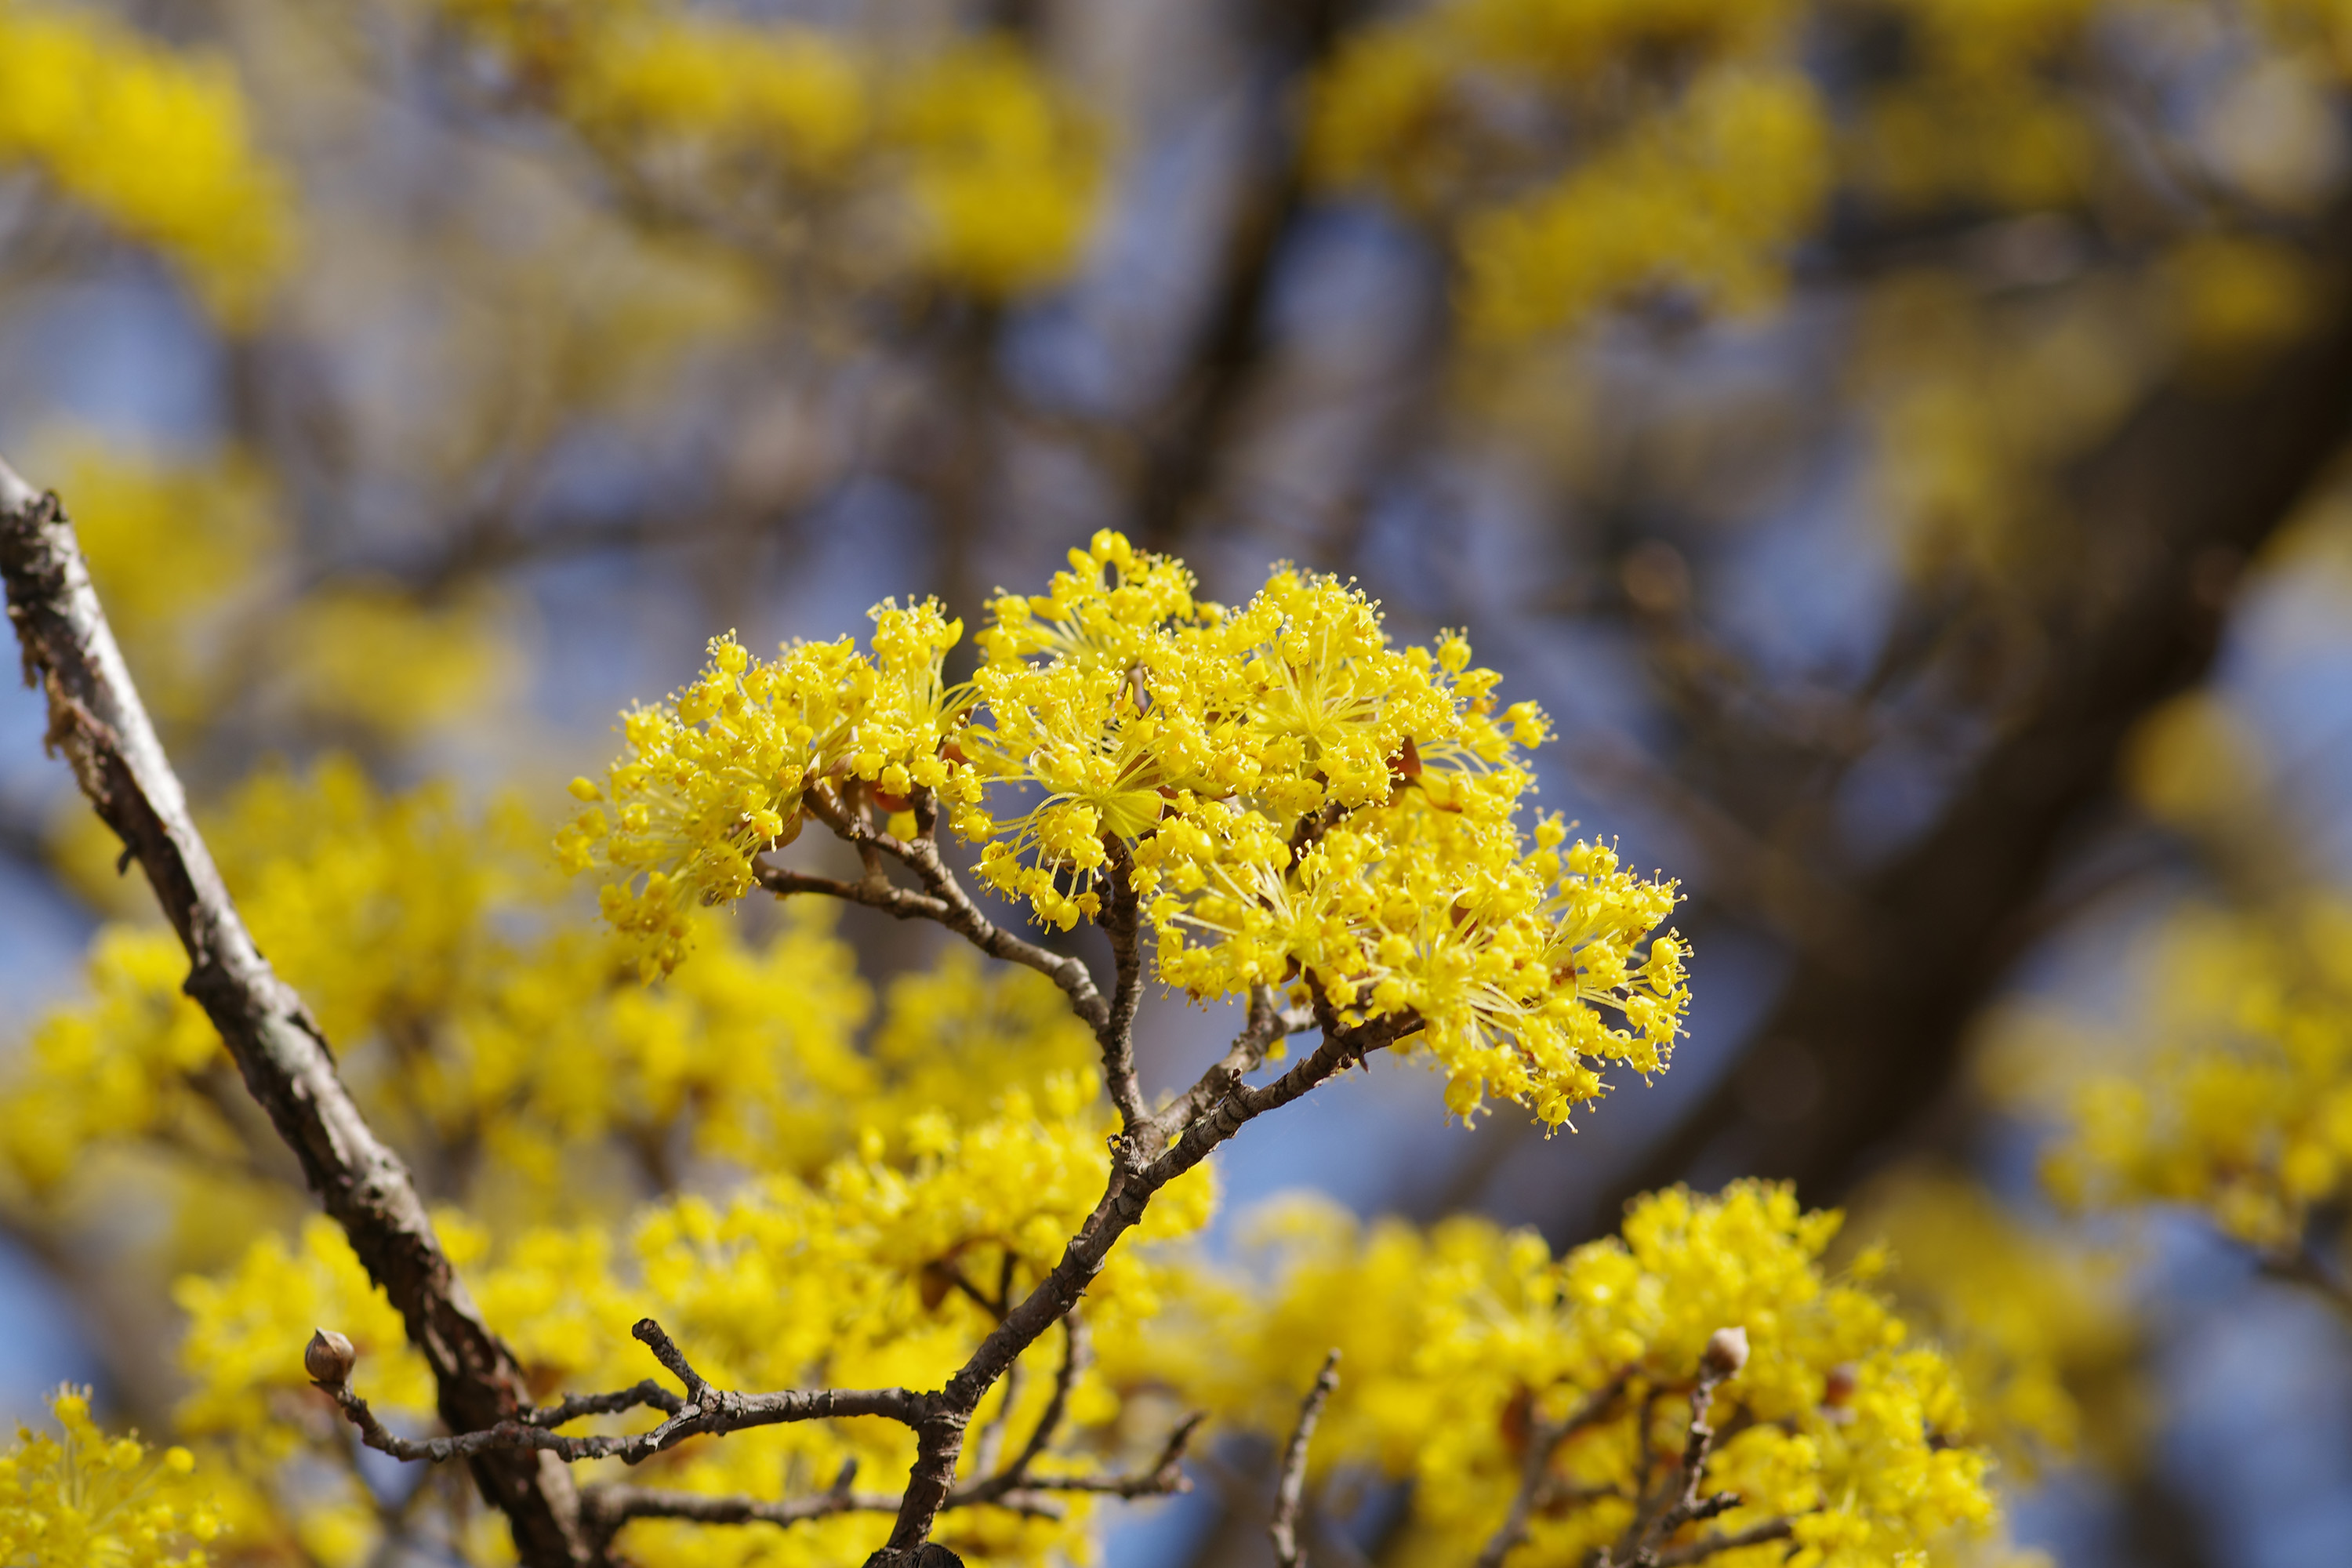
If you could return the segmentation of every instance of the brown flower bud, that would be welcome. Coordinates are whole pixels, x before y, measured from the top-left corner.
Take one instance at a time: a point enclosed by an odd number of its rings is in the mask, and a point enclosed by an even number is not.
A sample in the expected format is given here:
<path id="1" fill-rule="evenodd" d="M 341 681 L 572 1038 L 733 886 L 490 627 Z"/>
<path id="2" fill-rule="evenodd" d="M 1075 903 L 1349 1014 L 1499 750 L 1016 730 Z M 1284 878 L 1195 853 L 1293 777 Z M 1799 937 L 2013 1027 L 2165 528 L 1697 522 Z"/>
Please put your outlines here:
<path id="1" fill-rule="evenodd" d="M 305 1369 L 316 1383 L 332 1388 L 342 1387 L 356 1363 L 357 1353 L 352 1342 L 341 1333 L 321 1328 L 314 1330 L 314 1334 L 306 1346 L 303 1358 Z"/>
<path id="2" fill-rule="evenodd" d="M 1832 1367 L 1825 1379 L 1822 1405 L 1832 1408 L 1846 1407 L 1855 1394 L 1858 1382 L 1858 1370 L 1853 1363 L 1843 1363 Z"/>
<path id="3" fill-rule="evenodd" d="M 1701 1358 L 1702 1372 L 1708 1377 L 1719 1381 L 1734 1375 L 1743 1368 L 1748 1357 L 1749 1346 L 1744 1326 L 1733 1326 L 1717 1330 L 1708 1338 Z"/>

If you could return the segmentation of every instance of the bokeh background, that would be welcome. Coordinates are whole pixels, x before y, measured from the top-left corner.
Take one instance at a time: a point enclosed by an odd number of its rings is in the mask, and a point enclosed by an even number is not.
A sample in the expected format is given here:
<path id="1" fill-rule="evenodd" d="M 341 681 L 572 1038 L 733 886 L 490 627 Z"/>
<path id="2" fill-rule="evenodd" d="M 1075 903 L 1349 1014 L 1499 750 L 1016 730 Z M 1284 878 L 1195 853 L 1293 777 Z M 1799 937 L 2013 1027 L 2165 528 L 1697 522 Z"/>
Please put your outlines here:
<path id="1" fill-rule="evenodd" d="M 2352 321 L 2343 292 L 2352 249 L 2352 15 L 2326 0 L 1003 0 L 1003 4 L 210 0 L 40 6 L 0 0 L 0 452 L 73 509 L 135 671 L 198 798 L 218 801 L 263 758 L 351 754 L 386 786 L 451 776 L 475 799 L 513 785 L 551 823 L 564 780 L 605 760 L 616 710 L 684 680 L 720 629 L 756 647 L 852 630 L 884 595 L 936 595 L 973 626 L 997 585 L 1034 584 L 1098 527 L 1188 559 L 1212 597 L 1243 597 L 1276 559 L 1357 578 L 1408 637 L 1455 626 L 1559 726 L 1538 757 L 1545 801 L 1682 880 L 1697 973 L 1690 1033 L 1668 1073 L 1549 1142 L 1510 1112 L 1450 1125 L 1410 1062 L 1354 1076 L 1221 1156 L 1232 1201 L 1312 1185 L 1366 1214 L 1484 1211 L 1567 1246 L 1609 1229 L 1630 1192 L 1775 1175 L 2057 1339 L 2084 1429 L 2013 1492 L 2016 1536 L 2079 1568 L 2295 1568 L 2352 1559 L 2352 1333 L 2202 1220 L 2155 1207 L 2086 1218 L 2053 1203 L 2041 1169 L 2083 1079 L 2154 1072 L 2191 910 L 2252 915 L 2339 893 L 2352 872 Z M 31 691 L 0 691 L 0 1051 L 77 989 L 90 933 L 145 891 L 114 885 Z M 49 1216 L 0 1203 L 0 1414 L 71 1375 L 154 1426 L 173 1398 L 164 1304 L 123 1300 L 100 1240 L 135 1215 Z M 1122 1565 L 1223 1563 L 1259 1551 L 1261 1454 L 1225 1450 L 1192 1497 L 1133 1509 L 1107 1550 Z M 1150 1086 L 1189 1081 L 1231 1030 L 1179 1008 L 1143 1042 Z M 902 928 L 844 922 L 877 982 L 929 956 Z"/>

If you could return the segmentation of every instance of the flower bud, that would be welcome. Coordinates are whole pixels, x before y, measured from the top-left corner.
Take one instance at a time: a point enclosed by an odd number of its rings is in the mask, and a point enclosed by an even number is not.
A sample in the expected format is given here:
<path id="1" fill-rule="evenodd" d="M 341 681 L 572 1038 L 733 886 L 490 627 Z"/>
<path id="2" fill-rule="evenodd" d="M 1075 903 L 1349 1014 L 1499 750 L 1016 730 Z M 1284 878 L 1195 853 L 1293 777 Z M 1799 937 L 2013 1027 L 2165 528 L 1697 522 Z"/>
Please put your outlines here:
<path id="1" fill-rule="evenodd" d="M 1849 1404 L 1856 1392 L 1858 1382 L 1858 1372 L 1854 1363 L 1849 1362 L 1837 1364 L 1829 1371 L 1825 1379 L 1822 1405 L 1832 1408 L 1843 1407 Z"/>
<path id="2" fill-rule="evenodd" d="M 352 1342 L 341 1333 L 317 1328 L 304 1352 L 304 1367 L 315 1383 L 331 1388 L 342 1387 L 356 1363 L 357 1354 Z"/>
<path id="3" fill-rule="evenodd" d="M 1733 1326 L 1717 1330 L 1709 1336 L 1701 1357 L 1701 1369 L 1706 1375 L 1718 1381 L 1734 1375 L 1743 1368 L 1748 1357 L 1749 1346 L 1744 1326 Z"/>

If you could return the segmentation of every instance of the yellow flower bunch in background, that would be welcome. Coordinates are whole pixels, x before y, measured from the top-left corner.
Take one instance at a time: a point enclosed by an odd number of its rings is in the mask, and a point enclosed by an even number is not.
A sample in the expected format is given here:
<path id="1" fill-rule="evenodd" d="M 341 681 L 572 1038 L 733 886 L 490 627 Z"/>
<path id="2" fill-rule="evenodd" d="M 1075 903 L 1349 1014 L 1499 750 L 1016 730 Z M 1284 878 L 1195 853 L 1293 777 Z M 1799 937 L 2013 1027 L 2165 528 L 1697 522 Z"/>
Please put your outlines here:
<path id="1" fill-rule="evenodd" d="M 2301 1247 L 2316 1209 L 2345 1195 L 2352 1171 L 2352 908 L 2316 899 L 2277 910 L 2243 912 L 2192 904 L 2169 920 L 2148 956 L 2153 985 L 2145 1022 L 2154 1033 L 2154 1068 L 2101 1074 L 2077 1087 L 2071 1133 L 2047 1162 L 2046 1175 L 2062 1199 L 2104 1206 L 2149 1201 L 2190 1205 L 2208 1213 L 2226 1233 L 2257 1248 L 2292 1258 Z"/>
<path id="2" fill-rule="evenodd" d="M 1535 1444 L 1568 1426 L 1544 1467 L 1542 1505 L 1514 1563 L 1569 1564 L 1615 1548 L 1680 1460 L 1692 1416 L 1690 1396 L 1713 1335 L 1728 1327 L 1745 1331 L 1746 1363 L 1716 1391 L 1708 1417 L 1717 1432 L 1703 1489 L 1737 1494 L 1712 1525 L 1690 1524 L 1661 1548 L 1763 1531 L 1751 1545 L 1708 1558 L 1738 1568 L 1909 1562 L 1932 1542 L 1984 1531 L 1994 1518 L 1988 1458 L 1950 1363 L 1914 1339 L 1885 1297 L 1864 1280 L 1832 1276 L 1821 1261 L 1841 1216 L 1801 1211 L 1789 1187 L 1745 1181 L 1708 1197 L 1676 1188 L 1634 1201 L 1621 1234 L 1554 1258 L 1540 1237 L 1463 1216 L 1423 1231 L 1393 1220 L 1366 1226 L 1321 1201 L 1291 1200 L 1258 1216 L 1254 1244 L 1275 1283 L 1264 1305 L 1247 1285 L 1193 1298 L 1198 1357 L 1179 1375 L 1217 1411 L 1275 1433 L 1286 1427 L 1302 1372 L 1337 1344 L 1345 1373 L 1314 1438 L 1318 1468 L 1367 1467 L 1415 1481 L 1403 1562 L 1466 1563 L 1503 1523 Z"/>
<path id="3" fill-rule="evenodd" d="M 1103 158 L 1091 121 L 1030 50 L 1005 36 L 956 37 L 887 51 L 817 26 L 736 20 L 674 2 L 584 5 L 534 0 L 436 0 L 457 31 L 504 61 L 519 90 L 543 101 L 643 187 L 683 190 L 690 207 L 758 211 L 782 241 L 806 230 L 811 209 L 837 205 L 848 227 L 870 242 L 833 259 L 846 272 L 872 271 L 877 258 L 996 300 L 1059 279 L 1075 265 L 1097 212 Z"/>
<path id="4" fill-rule="evenodd" d="M 1625 872 L 1607 845 L 1569 842 L 1557 819 L 1522 826 L 1518 810 L 1532 784 L 1519 751 L 1542 740 L 1547 721 L 1529 703 L 1496 710 L 1494 671 L 1472 668 L 1467 640 L 1449 635 L 1435 647 L 1392 647 L 1374 605 L 1346 584 L 1281 569 L 1238 611 L 1196 603 L 1189 573 L 1104 531 L 1037 597 L 998 599 L 970 689 L 944 689 L 939 661 L 961 633 L 932 605 L 878 607 L 871 658 L 845 642 L 791 646 L 771 663 L 722 637 L 702 676 L 664 705 L 625 716 L 629 751 L 601 785 L 583 778 L 572 786 L 588 805 L 557 840 L 567 867 L 604 873 L 601 900 L 612 925 L 640 945 L 647 972 L 674 969 L 686 954 L 695 905 L 738 899 L 756 883 L 755 856 L 793 842 L 804 808 L 837 821 L 871 805 L 898 814 L 926 791 L 980 852 L 981 879 L 1061 929 L 1103 915 L 1106 893 L 1135 899 L 1155 933 L 1160 977 L 1202 999 L 1286 985 L 1346 1022 L 1405 1019 L 1448 1075 L 1448 1107 L 1467 1118 L 1489 1093 L 1527 1104 L 1550 1126 L 1603 1090 L 1597 1065 L 1618 1058 L 1644 1073 L 1664 1067 L 1687 997 L 1678 938 L 1651 935 L 1673 910 L 1674 887 Z"/>
<path id="5" fill-rule="evenodd" d="M 1809 229 L 1829 189 L 1832 149 L 1824 110 L 1789 51 L 1790 5 L 1724 0 L 1563 6 L 1546 0 L 1457 0 L 1355 32 L 1313 87 L 1308 128 L 1308 165 L 1328 184 L 1374 189 L 1445 229 L 1465 267 L 1456 304 L 1475 340 L 1506 345 L 1582 322 L 1611 303 L 1667 288 L 1737 311 L 1778 295 L 1786 251 Z M 1630 51 L 1677 61 L 1681 87 L 1630 95 L 1614 87 L 1607 68 Z"/>
<path id="6" fill-rule="evenodd" d="M 196 1542 L 212 1540 L 219 1522 L 210 1509 L 176 1495 L 195 1464 L 188 1449 L 173 1446 L 156 1458 L 135 1435 L 110 1436 L 91 1419 L 89 1390 L 67 1387 L 50 1397 L 49 1407 L 61 1433 L 54 1437 L 20 1426 L 15 1444 L 0 1454 L 0 1560 L 14 1568 L 201 1568 L 207 1558 Z"/>
<path id="7" fill-rule="evenodd" d="M 245 100 L 223 60 L 182 55 L 86 8 L 51 8 L 9 0 L 0 5 L 0 163 L 28 163 L 67 195 L 132 237 L 154 246 L 178 264 L 206 305 L 234 325 L 250 321 L 289 250 L 292 219 L 285 174 L 254 146 Z"/>
<path id="8" fill-rule="evenodd" d="M 2032 1477 L 2046 1466 L 2063 1465 L 2088 1448 L 2112 1461 L 2127 1465 L 2133 1435 L 2146 1429 L 2130 1372 L 2137 1330 L 2121 1271 L 2019 1221 L 1980 1188 L 1957 1176 L 1913 1171 L 1874 1184 L 1857 1205 L 1847 1233 L 1867 1238 L 1848 1263 L 1851 1273 L 1870 1279 L 1914 1327 L 1933 1335 L 1960 1376 L 1976 1426 L 2010 1474 Z"/>

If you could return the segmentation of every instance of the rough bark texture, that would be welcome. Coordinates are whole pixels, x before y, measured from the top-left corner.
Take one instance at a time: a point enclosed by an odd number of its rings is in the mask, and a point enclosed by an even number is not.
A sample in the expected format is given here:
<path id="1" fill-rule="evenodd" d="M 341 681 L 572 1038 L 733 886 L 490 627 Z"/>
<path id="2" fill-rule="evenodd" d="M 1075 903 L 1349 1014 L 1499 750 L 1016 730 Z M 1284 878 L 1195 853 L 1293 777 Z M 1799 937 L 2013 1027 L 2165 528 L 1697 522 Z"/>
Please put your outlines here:
<path id="1" fill-rule="evenodd" d="M 2123 742 L 2142 715 L 2205 676 L 2215 652 L 2235 572 L 2288 517 L 2340 450 L 2352 413 L 2352 319 L 2343 316 L 2229 395 L 2177 387 L 2158 395 L 2074 476 L 2073 492 L 2082 529 L 2081 570 L 2043 621 L 2047 671 L 2023 711 L 1990 745 L 1948 811 L 1927 837 L 1858 888 L 1855 940 L 1813 945 L 1801 954 L 1776 1007 L 1752 1037 L 1751 1053 L 1801 1053 L 1820 1092 L 1799 1114 L 1759 1118 L 1737 1072 L 1727 1075 L 1615 1193 L 1618 1199 L 1690 1175 L 1704 1182 L 1734 1172 L 1794 1179 L 1809 1203 L 1833 1200 L 1945 1097 L 1959 1068 L 1968 1026 L 2017 952 L 2070 830 L 2109 795 Z M 1609 1201 L 1586 1224 L 1612 1228 L 1620 1205 Z"/>
<path id="2" fill-rule="evenodd" d="M 184 792 L 145 714 L 93 589 L 70 524 L 53 496 L 39 495 L 0 463 L 0 572 L 27 680 L 42 685 L 49 708 L 48 743 L 69 759 L 84 794 L 142 868 L 192 963 L 185 990 L 209 1016 L 248 1086 L 375 1283 L 383 1288 L 436 1373 L 440 1415 L 455 1432 L 474 1431 L 514 1417 L 529 1405 L 514 1355 L 486 1323 L 443 1252 L 406 1166 L 372 1131 L 340 1080 L 328 1046 L 298 995 L 276 976 L 242 923 L 189 814 Z M 563 1464 L 552 1454 L 509 1452 L 479 1455 L 469 1461 L 485 1498 L 509 1518 L 521 1561 L 535 1567 L 589 1563 L 599 1556 L 579 1528 L 577 1495 Z"/>

